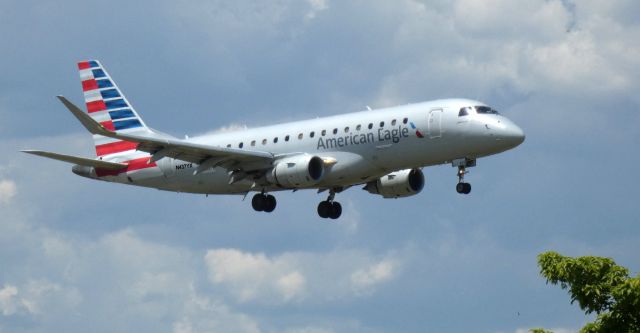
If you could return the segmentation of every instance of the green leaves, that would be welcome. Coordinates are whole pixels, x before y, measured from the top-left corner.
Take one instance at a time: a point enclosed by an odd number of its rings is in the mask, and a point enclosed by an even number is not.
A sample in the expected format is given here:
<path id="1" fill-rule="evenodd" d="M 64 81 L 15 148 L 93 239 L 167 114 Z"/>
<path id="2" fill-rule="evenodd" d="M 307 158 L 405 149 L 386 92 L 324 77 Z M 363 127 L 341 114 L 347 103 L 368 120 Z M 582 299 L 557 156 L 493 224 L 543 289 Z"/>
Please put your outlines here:
<path id="1" fill-rule="evenodd" d="M 588 256 L 574 258 L 563 256 L 555 252 L 544 252 L 537 257 L 541 275 L 546 278 L 547 282 L 555 285 L 559 283 L 562 289 L 568 289 L 571 296 L 571 303 L 577 301 L 582 310 L 588 314 L 594 312 L 598 314 L 597 320 L 593 323 L 588 324 L 580 331 L 584 333 L 605 332 L 640 332 L 640 275 L 634 278 L 629 277 L 629 270 L 617 265 L 611 258 Z M 535 333 L 544 332 L 543 330 Z"/>
<path id="2" fill-rule="evenodd" d="M 533 328 L 535 329 L 530 329 L 529 332 L 532 333 L 554 333 L 551 331 L 545 330 L 541 328 Z"/>

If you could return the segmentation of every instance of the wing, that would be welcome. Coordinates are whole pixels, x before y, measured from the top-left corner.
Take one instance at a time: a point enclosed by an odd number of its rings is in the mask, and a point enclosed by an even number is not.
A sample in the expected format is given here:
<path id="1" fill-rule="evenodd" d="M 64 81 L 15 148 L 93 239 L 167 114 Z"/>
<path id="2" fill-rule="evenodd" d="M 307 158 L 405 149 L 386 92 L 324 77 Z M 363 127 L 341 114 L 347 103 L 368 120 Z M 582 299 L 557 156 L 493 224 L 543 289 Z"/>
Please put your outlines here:
<path id="1" fill-rule="evenodd" d="M 135 135 L 118 133 L 109 130 L 94 120 L 86 113 L 62 96 L 56 96 L 81 123 L 91 133 L 126 141 L 138 143 L 137 150 L 147 152 L 152 155 L 150 163 L 159 160 L 164 157 L 170 157 L 199 164 L 201 166 L 195 171 L 198 173 L 222 164 L 229 165 L 243 165 L 242 170 L 255 170 L 262 169 L 271 165 L 274 159 L 274 155 L 268 152 L 242 150 L 238 149 L 218 147 L 194 143 L 179 139 L 152 131 L 151 135 Z"/>

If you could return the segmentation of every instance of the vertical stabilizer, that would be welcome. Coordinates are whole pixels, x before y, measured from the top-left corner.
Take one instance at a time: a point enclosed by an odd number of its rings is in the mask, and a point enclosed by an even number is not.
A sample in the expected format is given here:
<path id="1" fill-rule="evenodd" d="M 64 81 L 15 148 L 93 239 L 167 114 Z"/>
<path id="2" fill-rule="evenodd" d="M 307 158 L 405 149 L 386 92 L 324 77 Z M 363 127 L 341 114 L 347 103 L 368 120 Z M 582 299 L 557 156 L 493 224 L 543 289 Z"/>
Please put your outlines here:
<path id="1" fill-rule="evenodd" d="M 107 129 L 113 131 L 131 134 L 140 134 L 150 132 L 146 125 L 104 68 L 96 59 L 78 63 L 86 107 L 88 114 Z M 93 135 L 97 156 L 101 157 L 109 155 L 119 155 L 136 150 L 136 143 L 119 140 L 99 135 Z"/>

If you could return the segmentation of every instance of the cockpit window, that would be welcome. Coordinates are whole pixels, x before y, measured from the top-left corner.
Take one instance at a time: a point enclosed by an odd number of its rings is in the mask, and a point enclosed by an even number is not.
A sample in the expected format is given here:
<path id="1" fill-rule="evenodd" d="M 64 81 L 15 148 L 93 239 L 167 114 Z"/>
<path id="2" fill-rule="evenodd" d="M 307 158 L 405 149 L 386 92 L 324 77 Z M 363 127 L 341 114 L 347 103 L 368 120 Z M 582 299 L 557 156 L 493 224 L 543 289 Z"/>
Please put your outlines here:
<path id="1" fill-rule="evenodd" d="M 471 108 L 467 107 L 462 107 L 459 112 L 459 117 L 466 116 L 469 114 L 469 109 Z"/>
<path id="2" fill-rule="evenodd" d="M 499 114 L 497 110 L 490 108 L 492 107 L 484 106 L 475 106 L 476 112 L 479 114 Z"/>

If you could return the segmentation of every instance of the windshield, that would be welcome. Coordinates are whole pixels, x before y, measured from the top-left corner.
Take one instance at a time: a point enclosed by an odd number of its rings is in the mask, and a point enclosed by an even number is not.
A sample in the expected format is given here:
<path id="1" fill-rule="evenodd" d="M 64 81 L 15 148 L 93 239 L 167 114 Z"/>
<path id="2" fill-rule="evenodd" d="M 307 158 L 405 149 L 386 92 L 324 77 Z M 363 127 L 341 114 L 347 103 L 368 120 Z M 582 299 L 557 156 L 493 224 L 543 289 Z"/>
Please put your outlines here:
<path id="1" fill-rule="evenodd" d="M 459 114 L 458 115 L 459 117 L 466 116 L 470 113 L 474 112 L 473 111 L 471 107 L 464 107 L 459 110 Z"/>
<path id="2" fill-rule="evenodd" d="M 490 108 L 492 107 L 484 106 L 475 106 L 475 109 L 478 114 L 499 114 L 497 110 Z"/>
<path id="3" fill-rule="evenodd" d="M 462 107 L 459 111 L 458 117 L 468 116 L 467 115 L 475 113 L 480 114 L 499 114 L 499 112 L 498 111 L 487 106 L 475 106 L 473 107 L 470 106 L 466 107 Z"/>

